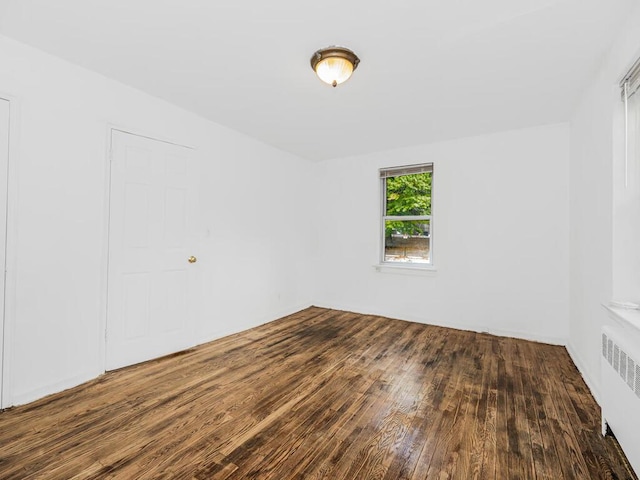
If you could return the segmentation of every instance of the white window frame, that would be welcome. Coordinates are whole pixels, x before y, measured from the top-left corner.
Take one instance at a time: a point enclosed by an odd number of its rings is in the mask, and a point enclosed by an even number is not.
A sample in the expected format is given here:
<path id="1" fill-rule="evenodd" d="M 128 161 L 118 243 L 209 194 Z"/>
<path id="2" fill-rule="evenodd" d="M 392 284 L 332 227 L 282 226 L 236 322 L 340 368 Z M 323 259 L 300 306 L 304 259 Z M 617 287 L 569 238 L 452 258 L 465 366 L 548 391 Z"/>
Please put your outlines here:
<path id="1" fill-rule="evenodd" d="M 635 123 L 630 123 L 629 118 L 629 105 L 632 97 L 636 96 L 633 100 L 636 101 L 635 106 L 637 110 L 637 94 L 640 95 L 640 59 L 638 59 L 620 81 L 621 97 L 624 104 L 624 133 L 625 137 L 624 142 L 624 166 L 625 170 L 624 174 L 625 184 L 626 188 L 629 184 L 629 164 L 630 156 L 637 155 L 638 138 L 630 139 L 631 135 L 637 134 L 633 131 L 629 131 L 635 126 L 637 128 L 638 119 L 635 117 Z M 634 145 L 633 151 L 630 151 L 630 144 Z"/>
<path id="2" fill-rule="evenodd" d="M 433 246 L 434 232 L 433 217 L 433 199 L 434 177 L 434 163 L 423 163 L 419 164 L 384 168 L 380 169 L 381 198 L 380 247 L 380 266 L 395 268 L 433 270 L 434 265 Z M 413 215 L 402 216 L 386 215 L 386 200 L 387 196 L 386 187 L 386 179 L 392 177 L 417 174 L 431 172 L 432 176 L 431 191 L 431 215 Z M 412 220 L 428 220 L 429 224 L 429 262 L 397 262 L 385 260 L 385 229 L 386 221 L 409 221 Z"/>

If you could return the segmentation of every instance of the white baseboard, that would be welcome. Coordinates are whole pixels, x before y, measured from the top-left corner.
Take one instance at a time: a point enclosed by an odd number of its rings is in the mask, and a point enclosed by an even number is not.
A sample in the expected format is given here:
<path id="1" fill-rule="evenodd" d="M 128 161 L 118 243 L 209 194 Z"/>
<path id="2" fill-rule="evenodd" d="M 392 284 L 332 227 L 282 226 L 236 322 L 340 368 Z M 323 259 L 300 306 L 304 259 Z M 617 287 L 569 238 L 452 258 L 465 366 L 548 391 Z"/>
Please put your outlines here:
<path id="1" fill-rule="evenodd" d="M 600 397 L 599 384 L 592 376 L 587 368 L 585 363 L 577 352 L 570 343 L 566 347 L 566 348 L 571 358 L 579 371 L 597 403 L 601 405 Z"/>
<path id="2" fill-rule="evenodd" d="M 315 304 L 319 307 L 347 311 L 361 314 L 382 316 L 406 321 L 456 329 L 460 330 L 491 334 L 497 336 L 515 338 L 549 344 L 563 346 L 567 345 L 567 338 L 534 334 L 529 332 L 515 331 L 510 330 L 485 327 L 480 325 L 476 326 L 472 325 L 421 318 L 414 315 L 405 315 L 395 312 L 377 311 L 366 307 L 360 308 L 352 306 L 340 305 L 335 305 L 329 306 L 325 304 Z"/>
<path id="3" fill-rule="evenodd" d="M 38 387 L 38 388 L 21 393 L 12 395 L 6 407 L 22 405 L 35 401 L 49 395 L 61 392 L 92 380 L 98 377 L 104 373 L 103 371 L 93 370 L 95 371 L 85 372 L 76 376 L 51 384 Z M 236 333 L 250 329 L 270 322 L 305 309 L 312 305 L 307 302 L 291 306 L 276 312 L 255 319 L 245 324 L 239 329 L 222 330 L 212 333 L 206 335 L 202 338 L 196 339 L 199 345 Z"/>
<path id="4" fill-rule="evenodd" d="M 77 386 L 94 379 L 101 375 L 103 372 L 94 371 L 86 372 L 52 384 L 46 385 L 21 393 L 12 395 L 10 399 L 10 406 L 14 406 L 23 405 L 40 399 L 45 397 Z"/>
<path id="5" fill-rule="evenodd" d="M 198 346 L 218 339 L 254 328 L 298 312 L 312 306 L 311 303 L 304 302 L 299 304 L 282 309 L 271 314 L 265 315 L 250 321 L 244 324 L 239 328 L 229 328 L 221 329 L 205 334 L 202 339 L 198 339 Z"/>
<path id="6" fill-rule="evenodd" d="M 535 334 L 528 332 L 515 331 L 503 329 L 488 328 L 480 331 L 488 333 L 498 336 L 515 338 L 542 343 L 553 345 L 561 346 L 565 347 L 567 344 L 567 339 L 559 337 Z"/>
<path id="7" fill-rule="evenodd" d="M 564 339 L 537 335 L 524 332 L 484 328 L 445 322 L 425 321 L 425 319 L 393 314 L 386 312 L 372 311 L 367 308 L 353 308 L 353 306 L 331 306 L 316 304 L 318 307 L 339 310 L 349 311 L 367 315 L 378 315 L 413 322 L 495 335 L 522 339 L 557 345 L 565 345 L 572 359 L 598 403 L 600 397 L 597 385 L 589 375 L 584 363 L 574 349 Z M 74 387 L 98 377 L 102 372 L 93 371 L 81 374 L 62 381 L 13 396 L 11 405 L 22 405 L 55 393 Z M 312 304 L 304 302 L 261 317 L 247 323 L 238 329 L 225 329 L 210 333 L 197 341 L 202 344 L 256 327 L 309 308 Z"/>

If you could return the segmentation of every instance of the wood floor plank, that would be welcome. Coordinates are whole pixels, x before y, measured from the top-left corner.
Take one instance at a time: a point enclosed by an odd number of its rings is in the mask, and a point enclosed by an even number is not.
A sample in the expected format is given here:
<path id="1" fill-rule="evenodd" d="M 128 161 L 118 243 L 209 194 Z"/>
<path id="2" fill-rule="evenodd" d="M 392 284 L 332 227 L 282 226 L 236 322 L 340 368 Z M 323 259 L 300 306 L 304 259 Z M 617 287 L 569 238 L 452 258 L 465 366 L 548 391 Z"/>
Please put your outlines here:
<path id="1" fill-rule="evenodd" d="M 0 413 L 0 479 L 248 479 L 307 480 L 376 479 L 397 480 L 430 479 L 635 479 L 613 438 L 599 435 L 600 410 L 564 348 L 536 343 L 340 311 L 313 307 L 272 322 L 174 355 L 108 373 L 85 385 Z"/>
<path id="2" fill-rule="evenodd" d="M 457 471 L 456 465 L 464 424 L 464 415 L 468 406 L 465 389 L 467 385 L 464 368 L 451 368 L 456 364 L 464 362 L 469 344 L 456 342 L 452 344 L 455 348 L 451 351 L 449 367 L 453 374 L 450 380 L 449 388 L 452 393 L 450 400 L 442 412 L 435 443 L 432 448 L 433 453 L 429 462 L 427 477 L 436 478 L 441 472 L 445 478 L 451 478 L 451 471 Z M 467 475 L 461 471 L 459 475 Z"/>
<path id="3" fill-rule="evenodd" d="M 547 429 L 543 428 L 546 418 L 542 404 L 542 399 L 540 393 L 535 387 L 539 373 L 538 371 L 533 371 L 525 366 L 520 367 L 520 380 L 525 400 L 525 408 L 530 430 L 532 446 L 532 451 L 535 467 L 536 477 L 542 479 L 554 480 L 563 478 L 562 471 L 556 463 L 548 461 L 557 455 L 553 439 L 549 434 Z M 525 355 L 525 359 L 533 355 L 532 344 L 523 346 L 526 348 Z"/>

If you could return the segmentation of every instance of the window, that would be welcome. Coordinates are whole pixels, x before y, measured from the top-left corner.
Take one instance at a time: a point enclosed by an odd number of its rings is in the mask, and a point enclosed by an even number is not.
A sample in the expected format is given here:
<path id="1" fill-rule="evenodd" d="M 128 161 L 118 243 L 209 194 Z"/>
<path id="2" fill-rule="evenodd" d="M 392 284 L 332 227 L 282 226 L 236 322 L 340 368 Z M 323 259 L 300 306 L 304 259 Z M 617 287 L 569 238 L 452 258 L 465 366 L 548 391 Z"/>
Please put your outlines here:
<path id="1" fill-rule="evenodd" d="M 638 60 L 624 77 L 620 84 L 622 99 L 624 103 L 625 125 L 625 186 L 629 186 L 631 178 L 635 177 L 633 170 L 637 168 L 637 160 L 640 156 L 640 60 Z"/>
<path id="2" fill-rule="evenodd" d="M 433 164 L 422 164 L 418 165 L 380 169 L 382 196 L 382 218 L 381 225 L 382 248 L 381 257 L 383 263 L 410 264 L 417 266 L 432 265 L 432 194 Z"/>
<path id="3" fill-rule="evenodd" d="M 623 124 L 615 123 L 614 134 L 623 133 L 625 138 L 618 136 L 614 151 L 613 162 L 613 215 L 612 220 L 613 238 L 612 260 L 615 298 L 626 300 L 636 300 L 640 284 L 640 276 L 637 266 L 640 261 L 640 251 L 637 246 L 640 239 L 640 59 L 624 76 L 620 84 L 622 101 L 619 111 L 623 114 L 616 120 L 623 120 Z"/>

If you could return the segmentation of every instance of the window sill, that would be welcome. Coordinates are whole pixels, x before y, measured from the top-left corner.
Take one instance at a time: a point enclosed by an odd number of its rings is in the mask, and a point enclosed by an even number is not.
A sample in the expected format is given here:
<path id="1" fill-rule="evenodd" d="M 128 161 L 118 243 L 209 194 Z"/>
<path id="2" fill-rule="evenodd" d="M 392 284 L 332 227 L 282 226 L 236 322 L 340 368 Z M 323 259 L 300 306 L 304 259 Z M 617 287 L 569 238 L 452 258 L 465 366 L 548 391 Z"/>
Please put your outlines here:
<path id="1" fill-rule="evenodd" d="M 409 265 L 403 264 L 399 265 L 382 263 L 381 264 L 372 265 L 376 272 L 419 276 L 433 276 L 437 273 L 437 269 L 432 265 Z"/>
<path id="2" fill-rule="evenodd" d="M 604 304 L 603 307 L 607 310 L 609 317 L 615 321 L 619 325 L 630 335 L 640 340 L 640 310 L 620 308 Z"/>

